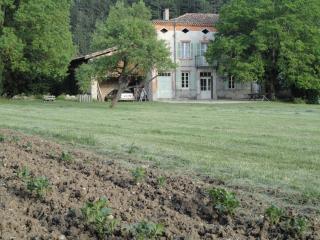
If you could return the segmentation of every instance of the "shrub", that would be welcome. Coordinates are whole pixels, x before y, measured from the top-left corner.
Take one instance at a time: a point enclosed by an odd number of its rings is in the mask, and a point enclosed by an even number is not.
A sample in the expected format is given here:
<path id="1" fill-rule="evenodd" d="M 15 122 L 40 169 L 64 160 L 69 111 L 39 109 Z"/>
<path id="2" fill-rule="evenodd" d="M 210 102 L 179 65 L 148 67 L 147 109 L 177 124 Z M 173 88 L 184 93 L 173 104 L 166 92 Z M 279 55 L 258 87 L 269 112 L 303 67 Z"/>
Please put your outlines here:
<path id="1" fill-rule="evenodd" d="M 310 104 L 319 104 L 320 102 L 319 103 L 320 91 L 318 90 L 308 90 L 306 96 L 307 94 L 307 103 Z"/>
<path id="2" fill-rule="evenodd" d="M 43 198 L 44 196 L 50 188 L 50 184 L 48 179 L 45 177 L 44 176 L 40 177 L 34 177 L 32 176 L 28 167 L 24 167 L 18 171 L 17 175 L 25 184 L 27 188 L 27 190 L 31 192 L 31 193 L 35 192 L 37 197 L 39 198 Z"/>
<path id="3" fill-rule="evenodd" d="M 157 185 L 160 187 L 162 187 L 166 185 L 166 178 L 163 176 L 161 176 L 157 178 Z"/>
<path id="4" fill-rule="evenodd" d="M 118 221 L 114 219 L 113 218 L 111 214 L 111 210 L 108 206 L 108 202 L 106 198 L 100 198 L 98 201 L 94 202 L 87 202 L 83 208 L 82 207 L 81 211 L 85 220 L 88 225 L 92 226 L 92 227 L 96 233 L 99 239 L 104 239 L 105 235 L 108 234 L 112 234 L 115 230 L 118 224 Z"/>
<path id="5" fill-rule="evenodd" d="M 218 212 L 220 214 L 228 214 L 232 215 L 235 211 L 238 206 L 239 206 L 239 202 L 236 197 L 235 193 L 226 191 L 225 189 L 218 188 L 216 189 L 212 189 L 208 191 L 209 197 L 213 206 Z"/>
<path id="6" fill-rule="evenodd" d="M 47 178 L 42 176 L 42 177 L 31 178 L 26 182 L 27 186 L 27 188 L 31 193 L 34 192 L 35 192 L 37 197 L 39 198 L 43 198 L 44 196 L 50 188 L 50 184 L 48 179 Z"/>
<path id="7" fill-rule="evenodd" d="M 293 101 L 294 104 L 304 104 L 307 102 L 302 98 L 294 98 Z"/>
<path id="8" fill-rule="evenodd" d="M 27 142 L 27 144 L 23 145 L 23 148 L 26 150 L 24 151 L 31 152 L 32 150 L 32 143 L 31 142 Z"/>
<path id="9" fill-rule="evenodd" d="M 127 152 L 130 154 L 132 154 L 139 150 L 139 147 L 138 147 L 133 144 L 132 144 L 130 145 L 129 146 Z"/>
<path id="10" fill-rule="evenodd" d="M 88 93 L 90 90 L 91 81 L 92 77 L 93 76 L 95 75 L 93 67 L 89 64 L 84 64 L 77 68 L 76 73 L 76 78 L 79 88 L 82 93 Z"/>
<path id="11" fill-rule="evenodd" d="M 65 94 L 62 94 L 58 96 L 57 95 L 56 100 L 65 100 L 66 96 Z"/>
<path id="12" fill-rule="evenodd" d="M 284 215 L 284 210 L 275 206 L 276 205 L 273 205 L 266 209 L 265 214 L 265 215 L 268 219 L 271 224 L 274 225 L 279 223 L 281 219 Z"/>
<path id="13" fill-rule="evenodd" d="M 150 240 L 155 239 L 160 236 L 163 235 L 164 231 L 164 226 L 161 224 L 157 224 L 143 220 L 143 221 L 140 222 L 136 224 L 129 226 L 129 233 L 132 234 L 133 237 L 138 240 Z"/>
<path id="14" fill-rule="evenodd" d="M 287 231 L 291 234 L 301 236 L 307 231 L 309 227 L 309 223 L 307 219 L 302 217 L 291 217 L 287 220 L 286 227 Z"/>
<path id="15" fill-rule="evenodd" d="M 24 167 L 18 171 L 17 175 L 21 180 L 26 181 L 30 178 L 30 169 L 29 171 L 28 167 Z"/>
<path id="16" fill-rule="evenodd" d="M 138 167 L 132 171 L 132 174 L 134 181 L 136 184 L 139 183 L 145 179 L 146 173 L 145 169 L 141 167 Z"/>
<path id="17" fill-rule="evenodd" d="M 307 231 L 309 224 L 308 220 L 302 217 L 293 216 L 289 216 L 284 210 L 273 205 L 266 209 L 265 214 L 265 215 L 271 224 L 274 225 L 279 224 L 282 229 L 288 234 L 296 236 L 296 235 L 301 236 L 302 236 L 305 231 Z"/>
<path id="18" fill-rule="evenodd" d="M 68 152 L 63 151 L 61 154 L 60 159 L 62 162 L 71 163 L 73 159 L 71 154 Z"/>

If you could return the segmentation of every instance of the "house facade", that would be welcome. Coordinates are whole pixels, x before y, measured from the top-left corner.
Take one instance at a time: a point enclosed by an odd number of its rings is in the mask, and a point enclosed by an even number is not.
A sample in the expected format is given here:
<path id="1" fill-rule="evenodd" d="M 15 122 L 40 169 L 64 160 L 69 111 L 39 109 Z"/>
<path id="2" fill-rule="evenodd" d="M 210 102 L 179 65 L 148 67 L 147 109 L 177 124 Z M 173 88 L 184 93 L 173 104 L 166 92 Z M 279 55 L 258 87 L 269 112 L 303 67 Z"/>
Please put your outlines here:
<path id="1" fill-rule="evenodd" d="M 155 69 L 152 74 L 152 77 L 158 76 L 150 83 L 149 90 L 151 100 L 180 99 L 194 99 L 205 100 L 228 99 L 241 99 L 248 98 L 248 94 L 252 93 L 252 84 L 248 83 L 238 83 L 232 78 L 222 77 L 217 74 L 214 66 L 210 66 L 206 60 L 205 55 L 209 42 L 213 40 L 217 31 L 214 26 L 219 19 L 219 15 L 213 14 L 189 13 L 173 19 L 169 19 L 169 11 L 167 8 L 164 13 L 164 19 L 153 21 L 159 39 L 164 40 L 170 49 L 172 61 L 178 66 L 175 70 L 166 72 L 157 72 Z"/>

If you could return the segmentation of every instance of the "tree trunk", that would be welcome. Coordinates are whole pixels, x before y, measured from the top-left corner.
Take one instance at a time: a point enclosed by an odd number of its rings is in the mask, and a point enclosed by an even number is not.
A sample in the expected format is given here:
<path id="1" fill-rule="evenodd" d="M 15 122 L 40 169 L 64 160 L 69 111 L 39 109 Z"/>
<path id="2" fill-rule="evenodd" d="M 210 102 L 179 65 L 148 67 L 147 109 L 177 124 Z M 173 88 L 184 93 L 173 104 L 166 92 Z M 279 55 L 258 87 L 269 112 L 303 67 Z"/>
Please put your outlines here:
<path id="1" fill-rule="evenodd" d="M 266 85 L 267 97 L 271 100 L 275 100 L 275 79 L 273 78 L 277 77 L 271 72 L 268 74 L 270 74 L 268 78 L 269 79 L 266 83 Z"/>
<path id="2" fill-rule="evenodd" d="M 117 103 L 119 100 L 121 96 L 121 95 L 123 92 L 128 86 L 129 80 L 128 82 L 128 77 L 122 76 L 121 76 L 119 80 L 119 85 L 118 89 L 117 94 L 113 97 L 112 102 L 110 107 L 113 108 L 114 108 Z"/>
<path id="3" fill-rule="evenodd" d="M 277 52 L 275 48 L 273 48 L 272 51 L 272 57 L 271 55 L 272 63 L 271 68 L 268 75 L 267 90 L 267 97 L 272 100 L 275 100 L 276 92 L 276 84 L 278 75 L 277 68 Z"/>

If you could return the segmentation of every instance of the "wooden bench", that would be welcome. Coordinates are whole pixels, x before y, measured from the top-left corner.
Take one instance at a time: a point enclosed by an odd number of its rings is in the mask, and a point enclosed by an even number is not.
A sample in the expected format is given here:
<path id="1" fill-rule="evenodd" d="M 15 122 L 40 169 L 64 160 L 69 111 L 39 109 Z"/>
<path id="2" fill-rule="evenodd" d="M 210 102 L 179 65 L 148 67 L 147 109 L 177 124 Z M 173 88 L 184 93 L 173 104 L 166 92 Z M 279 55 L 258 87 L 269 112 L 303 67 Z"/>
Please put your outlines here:
<path id="1" fill-rule="evenodd" d="M 44 95 L 43 98 L 44 101 L 55 101 L 56 99 L 56 97 L 52 95 Z"/>

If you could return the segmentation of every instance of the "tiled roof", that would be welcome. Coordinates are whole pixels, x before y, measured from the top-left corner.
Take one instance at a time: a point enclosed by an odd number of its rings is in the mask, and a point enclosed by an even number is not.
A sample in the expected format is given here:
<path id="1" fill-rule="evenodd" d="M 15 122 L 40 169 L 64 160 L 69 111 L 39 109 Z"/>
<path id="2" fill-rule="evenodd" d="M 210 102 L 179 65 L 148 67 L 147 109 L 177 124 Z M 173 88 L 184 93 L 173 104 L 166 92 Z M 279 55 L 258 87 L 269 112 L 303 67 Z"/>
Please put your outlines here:
<path id="1" fill-rule="evenodd" d="M 219 18 L 219 16 L 218 14 L 214 14 L 196 13 L 187 13 L 183 15 L 173 19 L 168 20 L 170 21 L 160 20 L 155 20 L 154 23 L 164 23 L 169 22 L 173 23 L 173 22 L 177 23 L 203 25 L 212 25 L 218 22 Z"/>

